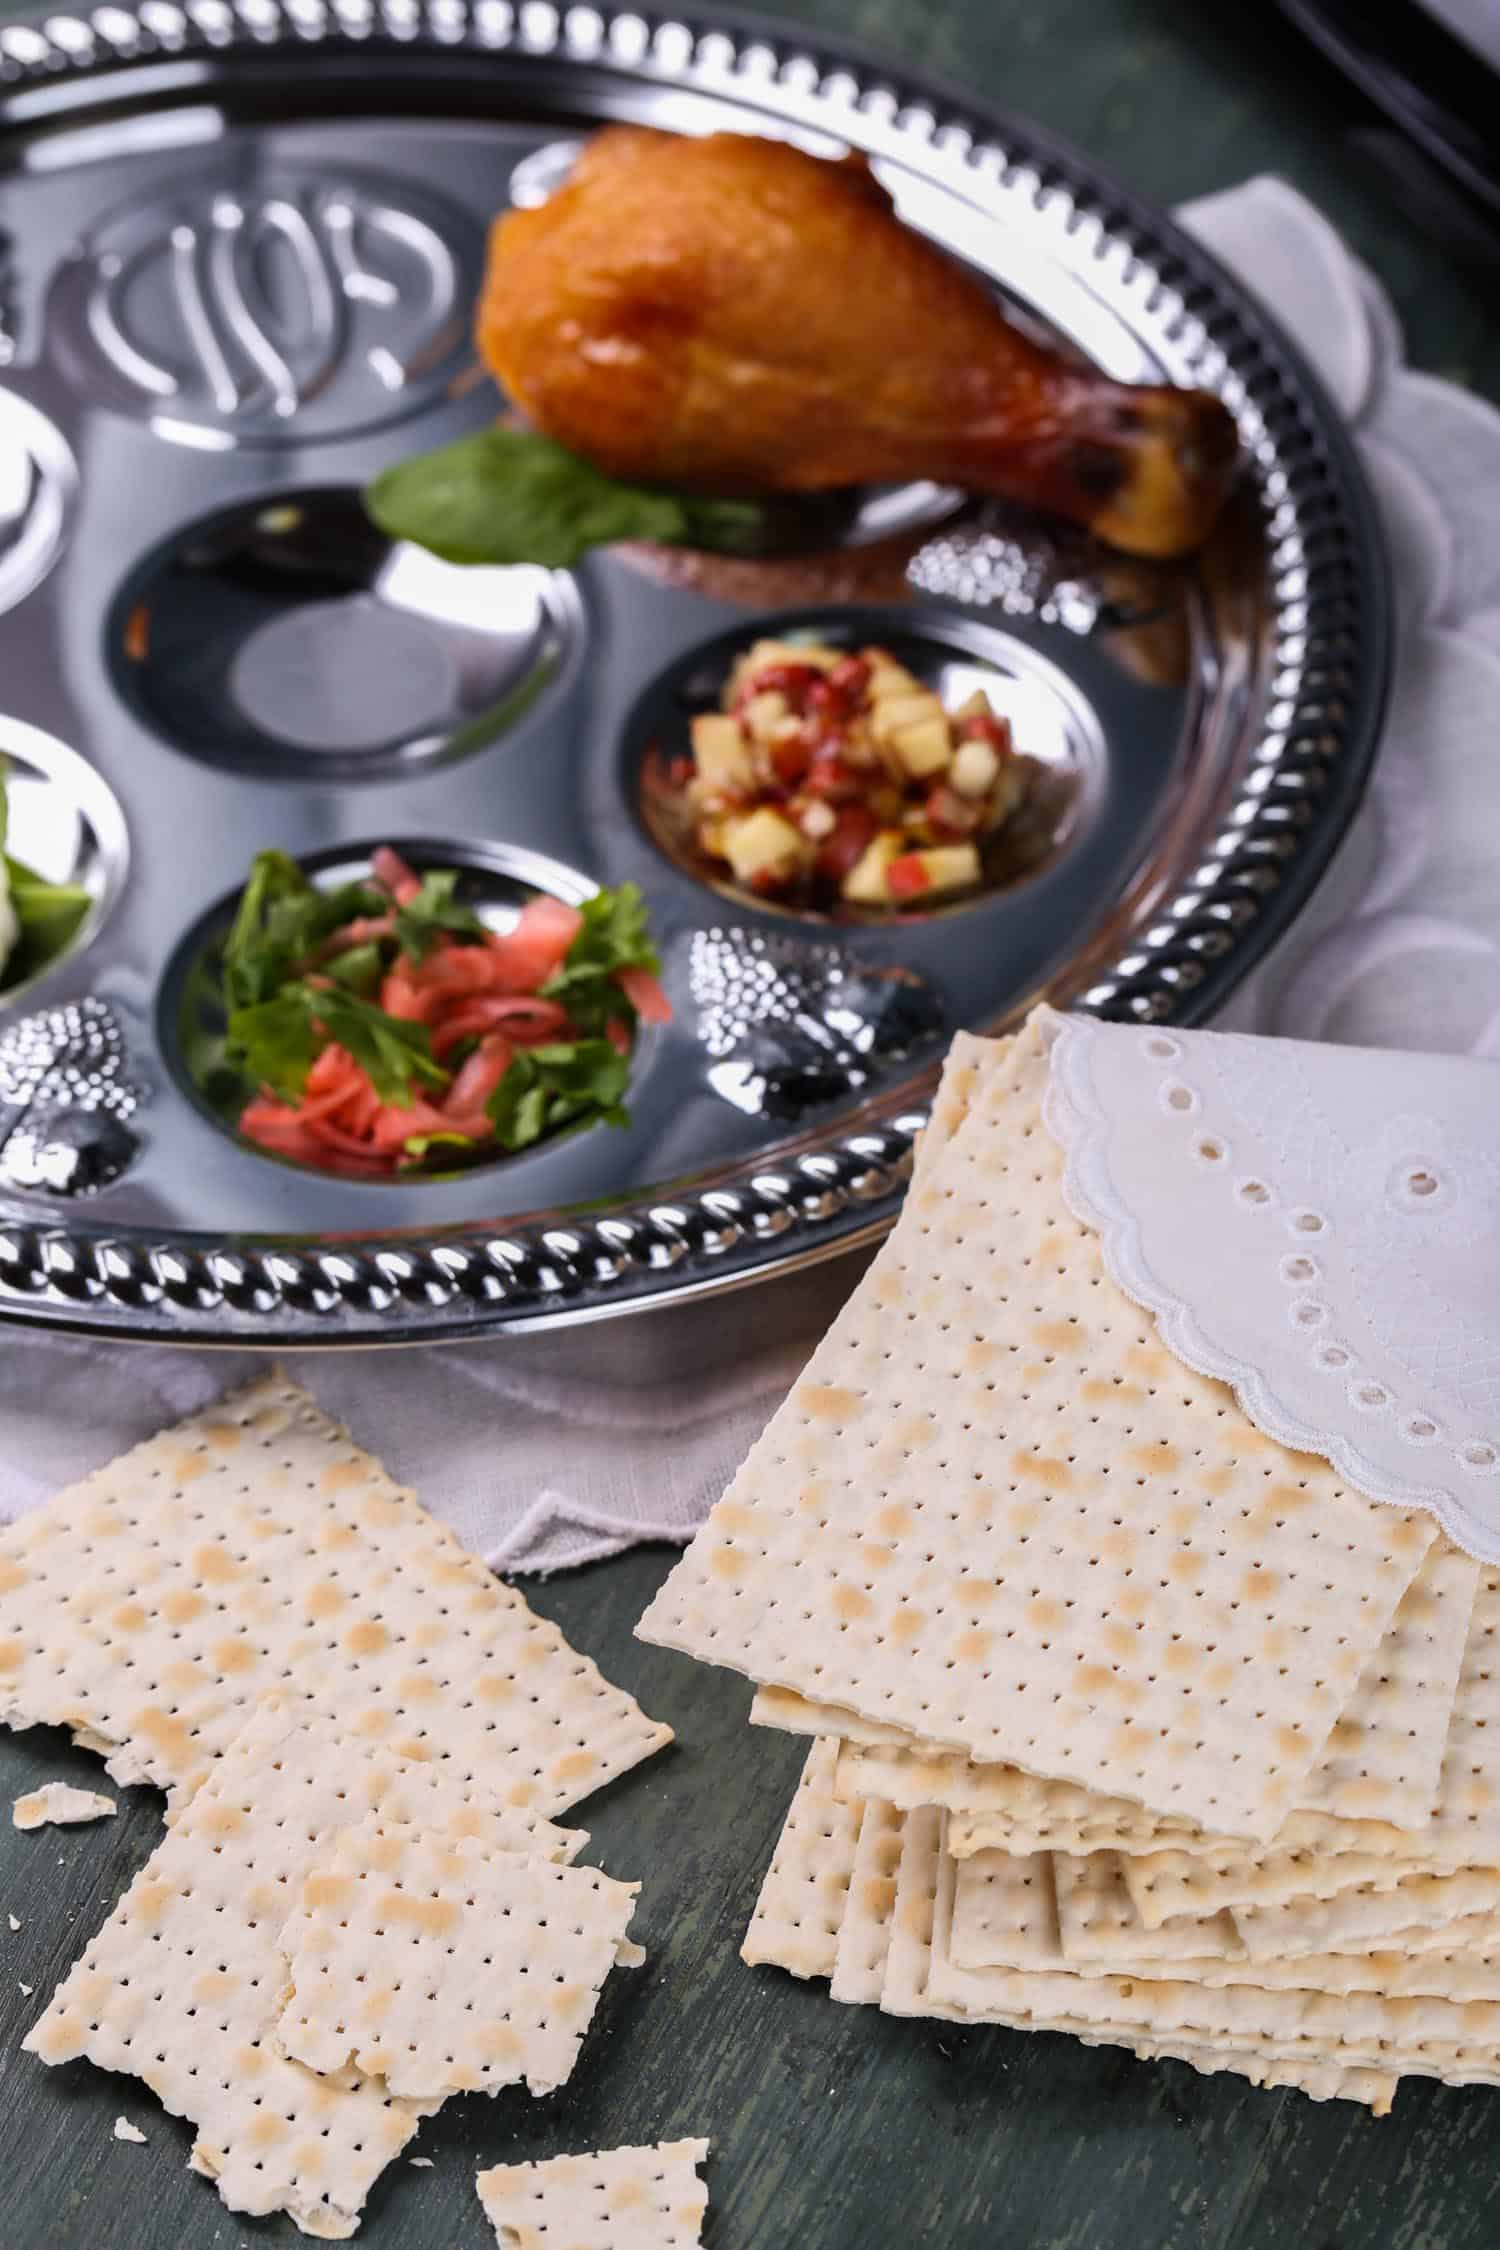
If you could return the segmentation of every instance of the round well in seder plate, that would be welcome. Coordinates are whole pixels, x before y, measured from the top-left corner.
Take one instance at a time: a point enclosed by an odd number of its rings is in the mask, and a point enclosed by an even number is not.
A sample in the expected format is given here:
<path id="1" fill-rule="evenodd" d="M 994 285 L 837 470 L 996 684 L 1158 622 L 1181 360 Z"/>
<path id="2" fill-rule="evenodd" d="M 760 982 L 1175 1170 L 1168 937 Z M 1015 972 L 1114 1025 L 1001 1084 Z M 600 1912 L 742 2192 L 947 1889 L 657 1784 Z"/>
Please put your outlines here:
<path id="1" fill-rule="evenodd" d="M 7 809 L 5 849 L 9 857 L 50 884 L 81 886 L 92 902 L 60 948 L 28 950 L 25 939 L 0 967 L 0 1014 L 9 1009 L 63 961 L 75 956 L 93 940 L 125 879 L 130 854 L 124 817 L 109 786 L 81 756 L 52 736 L 24 722 L 0 714 L 0 767 Z"/>
<path id="2" fill-rule="evenodd" d="M 718 710 L 726 678 L 736 659 L 757 640 L 820 642 L 853 652 L 871 644 L 881 646 L 954 711 L 977 691 L 1011 724 L 1017 757 L 1025 762 L 1027 793 L 1020 806 L 985 848 L 982 885 L 917 911 L 922 919 L 961 913 L 976 902 L 1027 880 L 1055 861 L 1084 821 L 1104 771 L 1105 735 L 1100 717 L 1086 692 L 1046 654 L 1014 635 L 959 618 L 939 618 L 916 612 L 841 609 L 764 618 L 752 632 L 740 626 L 689 652 L 651 683 L 630 714 L 623 739 L 627 786 L 651 841 L 683 871 L 741 906 L 809 920 L 889 923 L 916 918 L 911 910 L 843 906 L 828 911 L 783 904 L 738 887 L 727 867 L 701 852 L 693 835 L 687 809 L 668 779 L 671 760 L 690 752 L 690 720 L 699 713 Z"/>
<path id="3" fill-rule="evenodd" d="M 77 469 L 71 450 L 50 421 L 27 401 L 0 388 L 0 614 L 14 607 L 42 582 L 61 550 L 77 487 Z"/>
<path id="4" fill-rule="evenodd" d="M 158 997 L 158 1038 L 175 1080 L 199 1110 L 257 1158 L 296 1170 L 310 1170 L 241 1139 L 235 1126 L 245 1087 L 218 1057 L 225 1022 L 217 988 L 217 959 L 241 894 L 238 888 L 212 905 L 179 940 L 165 971 Z M 575 869 L 529 849 L 500 842 L 462 843 L 441 838 L 383 838 L 416 873 L 453 868 L 460 875 L 454 897 L 472 909 L 487 927 L 500 932 L 512 927 L 528 901 L 542 894 L 578 907 L 596 892 L 598 884 Z M 300 864 L 316 885 L 330 889 L 368 877 L 376 842 L 362 845 L 345 844 L 301 857 Z M 519 1159 L 503 1151 L 493 1158 L 464 1163 L 465 1173 Z M 385 1179 L 351 1183 L 347 1178 L 341 1184 L 389 1186 Z M 413 1174 L 401 1175 L 401 1185 L 413 1186 Z"/>
<path id="5" fill-rule="evenodd" d="M 435 760 L 462 756 L 501 738 L 559 675 L 578 636 L 580 612 L 571 579 L 541 567 L 457 567 L 377 530 L 353 488 L 326 486 L 240 504 L 192 523 L 143 559 L 116 594 L 106 628 L 111 671 L 125 699 L 174 747 L 210 764 L 292 780 L 377 779 Z"/>

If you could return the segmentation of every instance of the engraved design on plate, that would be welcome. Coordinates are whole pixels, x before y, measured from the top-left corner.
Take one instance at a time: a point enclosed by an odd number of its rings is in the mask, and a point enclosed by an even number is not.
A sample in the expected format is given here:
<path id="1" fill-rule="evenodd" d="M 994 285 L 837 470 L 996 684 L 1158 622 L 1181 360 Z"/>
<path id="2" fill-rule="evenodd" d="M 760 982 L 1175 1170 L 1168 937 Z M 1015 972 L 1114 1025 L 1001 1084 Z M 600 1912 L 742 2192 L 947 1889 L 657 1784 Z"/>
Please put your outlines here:
<path id="1" fill-rule="evenodd" d="M 62 547 L 77 480 L 73 456 L 51 423 L 26 401 L 0 389 L 0 614 L 15 606 L 44 579 Z"/>
<path id="2" fill-rule="evenodd" d="M 715 928 L 693 934 L 688 981 L 697 1012 L 697 1035 L 710 1059 L 706 1077 L 715 1094 L 747 1113 L 787 1119 L 867 1086 L 884 1068 L 944 1035 L 947 1028 L 942 1002 L 926 979 L 907 969 L 869 967 L 841 949 L 735 928 Z"/>
<path id="3" fill-rule="evenodd" d="M 453 378 L 467 356 L 467 316 L 478 276 L 478 232 L 469 217 L 396 180 L 308 171 L 246 183 L 215 179 L 103 226 L 60 280 L 56 319 L 65 350 L 105 380 L 117 402 L 147 416 L 160 435 L 197 443 L 274 442 L 344 435 L 408 413 Z"/>
<path id="4" fill-rule="evenodd" d="M 0 1185 L 71 1197 L 94 1193 L 117 1179 L 133 1160 L 138 1143 L 128 1123 L 146 1097 L 143 1088 L 129 1077 L 126 1039 L 117 1015 L 105 1002 L 91 997 L 28 1015 L 0 1034 Z"/>

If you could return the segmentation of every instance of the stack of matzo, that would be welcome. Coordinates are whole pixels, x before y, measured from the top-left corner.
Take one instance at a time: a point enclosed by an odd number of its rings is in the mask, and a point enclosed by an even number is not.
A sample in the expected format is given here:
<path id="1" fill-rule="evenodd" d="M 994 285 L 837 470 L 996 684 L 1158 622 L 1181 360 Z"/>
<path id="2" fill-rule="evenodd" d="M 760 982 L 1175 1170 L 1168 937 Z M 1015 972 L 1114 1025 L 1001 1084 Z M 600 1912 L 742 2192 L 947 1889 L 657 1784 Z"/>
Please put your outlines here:
<path id="1" fill-rule="evenodd" d="M 743 1671 L 761 1684 L 754 1717 L 817 1738 L 747 1942 L 747 1958 L 831 1979 L 835 1996 L 904 2012 L 1045 2027 L 1385 2108 L 1400 2072 L 1483 2081 L 1500 2072 L 1500 1686 L 1490 1675 L 1500 1576 L 1452 1548 L 1425 1514 L 1406 1515 L 1350 1490 L 1322 1458 L 1290 1452 L 1252 1426 L 1227 1388 L 1182 1365 L 1107 1273 L 1097 1239 L 1064 1201 L 1062 1156 L 1043 1125 L 1046 1043 L 1034 1028 L 1006 1043 L 961 1040 L 950 1062 L 900 1226 L 642 1624 L 643 1637 Z"/>
<path id="2" fill-rule="evenodd" d="M 549 1821 L 669 1738 L 401 1490 L 294 1386 L 275 1375 L 137 1450 L 0 1535 L 0 1692 L 11 1724 L 65 1723 L 124 1780 L 148 1778 L 171 1791 L 167 1834 L 26 2040 L 49 2063 L 80 2056 L 136 2075 L 198 2130 L 192 2160 L 237 2211 L 288 2212 L 310 2234 L 348 2236 L 376 2175 L 447 2094 L 523 2082 L 540 2094 L 567 2078 L 609 1967 L 640 1956 L 625 1938 L 637 1888 L 570 1864 L 584 1838 Z"/>

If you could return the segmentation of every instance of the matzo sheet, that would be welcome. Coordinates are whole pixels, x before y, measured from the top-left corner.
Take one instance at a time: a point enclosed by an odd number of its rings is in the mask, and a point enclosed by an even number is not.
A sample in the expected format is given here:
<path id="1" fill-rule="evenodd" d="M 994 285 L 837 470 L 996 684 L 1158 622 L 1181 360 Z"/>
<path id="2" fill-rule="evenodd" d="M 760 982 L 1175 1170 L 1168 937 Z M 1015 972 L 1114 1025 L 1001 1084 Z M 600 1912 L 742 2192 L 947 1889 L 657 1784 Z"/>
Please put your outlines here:
<path id="1" fill-rule="evenodd" d="M 1303 2040 L 1295 2054 L 1244 2038 L 1218 2049 L 1194 2038 L 1141 2032 L 1139 2025 L 1063 2013 L 1037 2014 L 1035 2004 L 974 2014 L 933 1990 L 934 1937 L 951 1908 L 952 1889 L 941 1880 L 947 1863 L 941 1850 L 941 1815 L 928 1807 L 901 1814 L 903 1847 L 898 1869 L 882 2005 L 888 2012 L 960 2022 L 986 2021 L 1028 2030 L 1053 2030 L 1078 2038 L 1082 2044 L 1125 2046 L 1147 2058 L 1167 2056 L 1191 2062 L 1194 2067 L 1235 2070 L 1257 2084 L 1292 2084 L 1320 2099 L 1338 2096 L 1364 2101 L 1384 2113 L 1394 2093 L 1395 2071 Z M 1053 1979 L 1018 1971 L 1012 1990 L 1027 1991 L 1034 2003 Z M 851 1889 L 849 1917 L 860 1914 L 861 1904 Z"/>
<path id="2" fill-rule="evenodd" d="M 348 1733 L 414 1756 L 445 1758 L 479 1776 L 504 1770 L 513 1799 L 547 1813 L 568 1808 L 669 1741 L 670 1729 L 653 1722 L 404 1490 L 296 1385 L 276 1372 L 160 1434 L 0 1532 L 0 1717 L 11 1725 L 62 1724 L 105 1759 L 116 1780 L 154 1782 L 183 1800 L 266 1695 L 304 1694 Z"/>
<path id="3" fill-rule="evenodd" d="M 1062 1157 L 1040 1123 L 1046 1056 L 1034 1028 L 1014 1042 L 909 1200 L 897 1230 L 640 1626 L 641 1636 L 992 1761 L 1079 1783 L 1232 1834 L 1266 1840 L 1283 1822 L 1436 1534 L 1431 1518 L 1400 1513 L 1346 1490 L 1326 1462 L 1286 1450 L 1251 1426 L 1226 1388 L 1179 1365 L 1105 1272 L 1096 1238 L 1071 1215 L 1061 1191 Z"/>
<path id="4" fill-rule="evenodd" d="M 1275 1842 L 1325 1855 L 1356 1849 L 1402 1849 L 1394 1828 L 1424 1830 L 1433 1810 L 1477 1584 L 1478 1563 L 1439 1538 L 1422 1564 L 1309 1777 L 1302 1806 L 1286 1821 Z M 825 1708 L 825 1731 L 844 1733 L 835 1786 L 846 1796 L 878 1795 L 900 1805 L 935 1804 L 960 1816 L 949 1833 L 957 1857 L 990 1844 L 1021 1852 L 1050 1849 L 1078 1854 L 1105 1849 L 1141 1854 L 1169 1847 L 1182 1854 L 1244 1856 L 1245 1841 L 1147 1812 L 1138 1805 L 1000 1765 L 985 1765 L 902 1738 L 892 1729 L 849 1728 Z M 795 1726 L 799 1715 L 783 1701 L 774 1723 Z"/>
<path id="5" fill-rule="evenodd" d="M 830 1998 L 843 2003 L 878 2005 L 883 1988 L 902 1837 L 903 1815 L 892 1807 L 873 1799 L 862 1808 L 858 1835 L 849 1869 L 845 1906 L 836 1937 L 835 1962 L 830 1984 Z"/>
<path id="6" fill-rule="evenodd" d="M 777 1840 L 740 1953 L 749 1965 L 777 1965 L 806 1978 L 828 1978 L 834 1972 L 837 1942 L 862 1809 L 838 1801 L 831 1790 L 836 1745 L 831 1742 L 812 1743 L 784 1825 Z"/>
<path id="7" fill-rule="evenodd" d="M 1233 1918 L 1247 1952 L 1256 1959 L 1320 1952 L 1335 1944 L 1346 1947 L 1357 1942 L 1386 1949 L 1397 1934 L 1421 1928 L 1439 1928 L 1473 1917 L 1500 1918 L 1500 1869 L 1465 1869 L 1446 1876 L 1410 1876 L 1392 1888 L 1368 1886 L 1342 1891 L 1327 1899 L 1300 1897 L 1270 1908 L 1237 1907 Z"/>

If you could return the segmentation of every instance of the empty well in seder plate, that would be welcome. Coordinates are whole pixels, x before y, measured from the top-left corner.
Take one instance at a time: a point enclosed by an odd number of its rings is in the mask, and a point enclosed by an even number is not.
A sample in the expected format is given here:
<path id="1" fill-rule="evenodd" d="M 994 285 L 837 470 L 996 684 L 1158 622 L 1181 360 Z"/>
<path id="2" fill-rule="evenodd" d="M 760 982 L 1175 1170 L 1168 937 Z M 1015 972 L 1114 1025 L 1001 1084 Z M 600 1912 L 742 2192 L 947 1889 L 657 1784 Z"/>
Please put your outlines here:
<path id="1" fill-rule="evenodd" d="M 353 488 L 325 487 L 257 500 L 216 512 L 186 527 L 141 560 L 115 596 L 106 632 L 114 682 L 131 705 L 171 745 L 209 763 L 291 780 L 377 779 L 443 758 L 464 756 L 499 741 L 560 675 L 579 635 L 579 605 L 569 577 L 540 567 L 455 567 L 406 542 L 393 543 L 372 524 Z"/>

